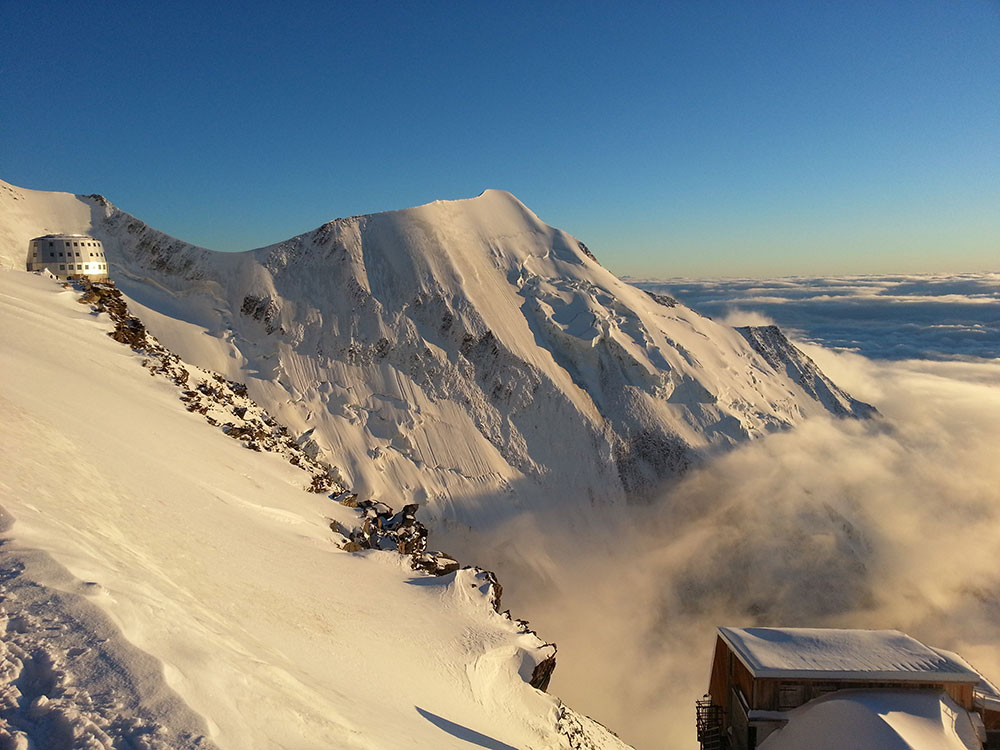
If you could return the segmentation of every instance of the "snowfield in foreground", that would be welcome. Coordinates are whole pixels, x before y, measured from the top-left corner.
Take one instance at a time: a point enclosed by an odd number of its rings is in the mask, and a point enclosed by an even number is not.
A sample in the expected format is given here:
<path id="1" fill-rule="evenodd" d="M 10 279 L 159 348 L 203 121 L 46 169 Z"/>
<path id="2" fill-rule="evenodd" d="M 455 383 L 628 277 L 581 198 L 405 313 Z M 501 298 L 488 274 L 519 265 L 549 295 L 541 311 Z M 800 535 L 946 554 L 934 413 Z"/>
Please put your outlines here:
<path id="1" fill-rule="evenodd" d="M 0 328 L 3 332 L 2 449 L 6 460 L 0 483 L 5 515 L 3 597 L 4 645 L 0 657 L 0 741 L 14 747 L 277 748 L 626 748 L 613 735 L 525 683 L 543 642 L 491 608 L 487 580 L 469 569 L 437 578 L 411 571 L 406 559 L 392 552 L 345 553 L 329 522 L 356 520 L 348 509 L 302 490 L 309 477 L 277 456 L 248 450 L 182 407 L 176 387 L 141 368 L 141 356 L 107 337 L 108 321 L 77 302 L 78 293 L 37 275 L 0 272 Z"/>

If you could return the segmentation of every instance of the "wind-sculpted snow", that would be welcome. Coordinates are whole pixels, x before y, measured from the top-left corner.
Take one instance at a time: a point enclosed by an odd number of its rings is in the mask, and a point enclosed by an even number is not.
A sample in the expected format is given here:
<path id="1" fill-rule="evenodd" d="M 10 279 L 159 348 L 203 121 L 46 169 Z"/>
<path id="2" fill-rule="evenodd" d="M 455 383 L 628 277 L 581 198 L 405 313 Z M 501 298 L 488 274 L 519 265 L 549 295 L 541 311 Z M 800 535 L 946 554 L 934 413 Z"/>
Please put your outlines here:
<path id="1" fill-rule="evenodd" d="M 205 722 L 193 713 L 165 683 L 158 662 L 131 646 L 90 598 L 108 595 L 97 582 L 75 580 L 43 553 L 13 549 L 7 537 L 0 552 L 3 574 L 0 578 L 0 633 L 0 746 L 14 750 L 44 749 L 51 750 L 134 748 L 138 750 L 214 750 L 215 745 L 207 739 Z M 39 574 L 59 582 L 55 588 L 34 579 Z"/>

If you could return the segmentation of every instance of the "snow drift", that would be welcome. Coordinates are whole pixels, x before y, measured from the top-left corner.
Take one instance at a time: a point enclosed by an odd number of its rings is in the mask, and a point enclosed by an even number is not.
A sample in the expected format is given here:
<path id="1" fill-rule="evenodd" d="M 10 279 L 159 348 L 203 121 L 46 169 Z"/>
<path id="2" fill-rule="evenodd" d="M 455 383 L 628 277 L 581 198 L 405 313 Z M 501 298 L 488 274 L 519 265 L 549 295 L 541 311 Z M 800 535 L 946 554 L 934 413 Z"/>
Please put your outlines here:
<path id="1" fill-rule="evenodd" d="M 788 724 L 767 737 L 759 746 L 760 750 L 794 750 L 807 747 L 813 750 L 839 750 L 846 747 L 877 748 L 884 750 L 981 750 L 982 744 L 968 713 L 945 694 L 918 691 L 844 690 L 816 699 L 790 712 Z"/>

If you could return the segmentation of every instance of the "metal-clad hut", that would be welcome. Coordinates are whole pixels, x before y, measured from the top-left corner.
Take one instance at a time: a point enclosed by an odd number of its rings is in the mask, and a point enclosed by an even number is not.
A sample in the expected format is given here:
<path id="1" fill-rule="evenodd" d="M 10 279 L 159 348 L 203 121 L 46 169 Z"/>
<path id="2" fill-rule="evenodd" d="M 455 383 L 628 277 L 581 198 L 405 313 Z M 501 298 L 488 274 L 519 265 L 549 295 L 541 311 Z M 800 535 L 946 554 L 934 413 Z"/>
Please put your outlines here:
<path id="1" fill-rule="evenodd" d="M 93 281 L 104 281 L 108 279 L 108 268 L 103 246 L 100 241 L 90 236 L 79 234 L 50 234 L 34 238 L 29 241 L 27 267 L 27 271 L 38 271 L 47 270 L 59 279 L 87 279 Z"/>

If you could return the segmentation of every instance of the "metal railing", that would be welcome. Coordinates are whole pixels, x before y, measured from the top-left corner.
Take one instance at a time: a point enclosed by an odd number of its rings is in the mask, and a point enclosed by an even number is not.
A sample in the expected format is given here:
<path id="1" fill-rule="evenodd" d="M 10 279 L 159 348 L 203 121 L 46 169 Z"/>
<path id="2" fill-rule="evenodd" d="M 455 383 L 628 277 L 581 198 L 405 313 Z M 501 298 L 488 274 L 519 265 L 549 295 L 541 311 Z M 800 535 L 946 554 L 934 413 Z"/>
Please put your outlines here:
<path id="1" fill-rule="evenodd" d="M 696 717 L 697 737 L 702 750 L 725 750 L 724 709 L 720 706 L 713 704 L 711 698 L 707 696 L 704 698 L 696 701 Z"/>

